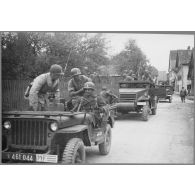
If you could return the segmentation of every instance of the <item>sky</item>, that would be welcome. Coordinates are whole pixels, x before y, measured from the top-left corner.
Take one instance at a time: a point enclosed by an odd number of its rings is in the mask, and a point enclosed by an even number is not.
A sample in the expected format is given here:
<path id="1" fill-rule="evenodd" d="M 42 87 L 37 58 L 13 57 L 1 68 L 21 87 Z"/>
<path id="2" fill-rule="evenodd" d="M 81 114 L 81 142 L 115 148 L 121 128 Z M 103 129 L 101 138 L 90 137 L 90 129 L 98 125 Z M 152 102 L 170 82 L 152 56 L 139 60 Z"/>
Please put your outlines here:
<path id="1" fill-rule="evenodd" d="M 129 39 L 135 39 L 137 44 L 141 49 L 150 61 L 151 65 L 155 67 L 160 71 L 168 71 L 169 57 L 170 50 L 187 49 L 188 46 L 193 47 L 194 47 L 194 37 L 193 35 L 189 35 L 167 34 L 140 34 L 120 33 L 102 33 L 105 38 L 107 43 L 108 49 L 108 53 L 109 55 L 113 55 L 120 52 L 125 46 L 125 45 Z"/>

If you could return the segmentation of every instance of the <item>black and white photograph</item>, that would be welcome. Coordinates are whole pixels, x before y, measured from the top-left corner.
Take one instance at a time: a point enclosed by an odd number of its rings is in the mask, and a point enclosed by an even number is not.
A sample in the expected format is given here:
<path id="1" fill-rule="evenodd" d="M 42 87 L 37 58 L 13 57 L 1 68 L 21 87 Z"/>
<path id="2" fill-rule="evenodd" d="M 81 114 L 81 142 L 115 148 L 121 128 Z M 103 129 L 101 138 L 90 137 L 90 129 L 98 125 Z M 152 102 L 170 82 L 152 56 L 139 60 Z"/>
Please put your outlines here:
<path id="1" fill-rule="evenodd" d="M 33 164 L 44 165 L 59 164 L 64 165 L 71 164 L 86 165 L 99 164 L 103 165 L 122 164 L 194 164 L 194 39 L 194 34 L 189 32 L 184 33 L 162 32 L 123 32 L 115 31 L 111 32 L 63 31 L 59 32 L 51 31 L 8 31 L 1 33 L 2 111 L 2 140 L 1 163 L 5 165 L 10 164 Z"/>

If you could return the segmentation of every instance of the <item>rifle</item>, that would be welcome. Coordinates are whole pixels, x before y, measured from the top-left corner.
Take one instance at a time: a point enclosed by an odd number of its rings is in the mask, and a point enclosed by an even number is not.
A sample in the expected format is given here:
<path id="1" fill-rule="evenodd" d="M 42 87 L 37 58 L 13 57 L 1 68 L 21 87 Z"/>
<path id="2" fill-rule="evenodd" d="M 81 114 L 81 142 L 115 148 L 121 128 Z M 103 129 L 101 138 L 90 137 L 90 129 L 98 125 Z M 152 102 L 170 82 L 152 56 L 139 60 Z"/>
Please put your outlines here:
<path id="1" fill-rule="evenodd" d="M 67 67 L 70 56 L 71 53 L 73 49 L 73 46 L 70 50 L 67 60 L 65 66 L 64 70 L 64 74 L 65 74 Z"/>

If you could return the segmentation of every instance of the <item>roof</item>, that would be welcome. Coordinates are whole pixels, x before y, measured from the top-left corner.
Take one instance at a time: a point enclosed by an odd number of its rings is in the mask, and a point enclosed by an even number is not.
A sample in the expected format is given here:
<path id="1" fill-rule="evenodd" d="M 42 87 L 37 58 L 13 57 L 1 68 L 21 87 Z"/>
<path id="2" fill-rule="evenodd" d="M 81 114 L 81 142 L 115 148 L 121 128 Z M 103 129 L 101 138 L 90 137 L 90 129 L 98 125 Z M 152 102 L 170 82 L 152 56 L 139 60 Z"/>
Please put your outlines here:
<path id="1" fill-rule="evenodd" d="M 192 50 L 178 50 L 177 54 L 177 58 L 178 62 L 177 66 L 188 64 L 189 64 L 191 58 Z"/>
<path id="2" fill-rule="evenodd" d="M 178 67 L 182 65 L 187 65 L 190 61 L 192 50 L 188 49 L 184 50 L 172 50 L 170 51 L 169 60 L 169 70 L 174 69 L 176 67 Z"/>

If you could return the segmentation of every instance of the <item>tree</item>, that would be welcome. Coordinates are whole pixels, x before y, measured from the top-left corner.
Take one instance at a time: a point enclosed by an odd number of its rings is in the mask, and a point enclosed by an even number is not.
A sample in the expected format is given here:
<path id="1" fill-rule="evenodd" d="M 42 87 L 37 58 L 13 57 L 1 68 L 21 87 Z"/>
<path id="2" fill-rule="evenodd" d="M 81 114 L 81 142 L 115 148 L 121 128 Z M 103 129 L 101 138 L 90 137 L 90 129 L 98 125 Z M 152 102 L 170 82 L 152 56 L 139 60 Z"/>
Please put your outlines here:
<path id="1" fill-rule="evenodd" d="M 124 49 L 118 54 L 112 57 L 111 62 L 113 64 L 114 64 L 119 75 L 120 74 L 127 73 L 131 72 L 136 75 L 139 79 L 143 78 L 147 74 L 150 76 L 154 76 L 159 73 L 158 72 L 156 68 L 150 65 L 148 65 L 149 63 L 149 61 L 146 56 L 142 51 L 137 45 L 135 40 L 130 39 L 127 43 Z"/>
<path id="2" fill-rule="evenodd" d="M 64 68 L 68 62 L 67 70 L 65 75 L 69 75 L 70 69 L 76 67 L 83 69 L 86 67 L 92 72 L 97 71 L 99 66 L 108 64 L 109 62 L 105 48 L 105 41 L 100 34 L 90 37 L 86 34 L 80 33 L 61 33 L 63 32 L 50 33 L 40 32 L 42 33 L 32 32 L 21 32 L 17 33 L 2 33 L 2 65 L 3 79 L 33 78 L 40 74 L 48 71 L 49 67 L 53 64 L 60 64 Z"/>

